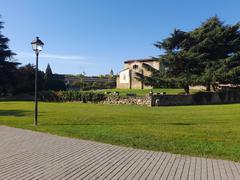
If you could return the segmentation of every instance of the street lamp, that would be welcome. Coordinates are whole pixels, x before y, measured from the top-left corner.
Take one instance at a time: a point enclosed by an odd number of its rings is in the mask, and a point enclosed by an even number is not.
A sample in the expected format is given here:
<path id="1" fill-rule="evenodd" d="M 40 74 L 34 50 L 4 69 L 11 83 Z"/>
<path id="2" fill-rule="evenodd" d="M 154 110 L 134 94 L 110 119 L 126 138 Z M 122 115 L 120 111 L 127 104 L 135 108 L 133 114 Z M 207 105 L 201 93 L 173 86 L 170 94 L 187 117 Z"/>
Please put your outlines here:
<path id="1" fill-rule="evenodd" d="M 36 39 L 34 39 L 31 43 L 33 51 L 35 51 L 36 55 L 36 61 L 35 76 L 35 112 L 34 121 L 34 125 L 37 126 L 38 122 L 37 118 L 38 116 L 38 96 L 37 98 L 38 94 L 37 90 L 38 74 L 38 58 L 40 51 L 42 51 L 44 43 L 38 38 L 40 37 L 36 37 Z"/>

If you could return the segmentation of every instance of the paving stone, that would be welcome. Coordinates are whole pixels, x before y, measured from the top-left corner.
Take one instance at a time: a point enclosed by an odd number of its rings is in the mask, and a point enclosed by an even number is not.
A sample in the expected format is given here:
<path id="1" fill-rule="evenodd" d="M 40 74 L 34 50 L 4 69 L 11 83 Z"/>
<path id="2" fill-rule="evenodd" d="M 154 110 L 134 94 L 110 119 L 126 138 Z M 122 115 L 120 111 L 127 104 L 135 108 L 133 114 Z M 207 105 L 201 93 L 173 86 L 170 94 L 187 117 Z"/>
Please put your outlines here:
<path id="1" fill-rule="evenodd" d="M 240 180 L 240 164 L 235 162 L 177 155 L 169 153 L 157 152 L 128 148 L 95 142 L 69 138 L 53 135 L 14 128 L 4 126 L 0 126 L 0 180 L 15 180 L 52 179 L 131 179 L 140 179 L 183 180 Z"/>

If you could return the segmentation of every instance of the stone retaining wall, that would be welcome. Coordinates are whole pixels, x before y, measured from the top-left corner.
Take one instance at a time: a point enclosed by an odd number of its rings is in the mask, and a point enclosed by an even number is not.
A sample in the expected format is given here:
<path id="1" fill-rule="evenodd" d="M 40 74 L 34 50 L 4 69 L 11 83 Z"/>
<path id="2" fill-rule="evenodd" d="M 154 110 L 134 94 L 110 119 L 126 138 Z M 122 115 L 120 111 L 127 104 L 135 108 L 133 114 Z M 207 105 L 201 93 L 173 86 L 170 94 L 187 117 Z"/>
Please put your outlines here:
<path id="1" fill-rule="evenodd" d="M 151 98 L 150 96 L 138 97 L 139 96 L 133 97 L 126 97 L 110 95 L 110 96 L 107 97 L 105 101 L 101 102 L 104 104 L 132 104 L 144 106 L 151 106 Z"/>
<path id="2" fill-rule="evenodd" d="M 216 93 L 210 92 L 205 92 L 199 93 L 192 95 L 156 95 L 140 97 L 130 97 L 132 96 L 124 97 L 115 95 L 111 95 L 107 97 L 104 101 L 103 101 L 99 103 L 108 104 L 132 104 L 144 106 L 170 106 L 191 105 L 199 105 L 218 104 L 239 103 L 240 103 L 240 92 L 239 90 L 237 91 L 232 91 L 214 92 Z"/>
<path id="3" fill-rule="evenodd" d="M 240 103 L 240 91 L 226 91 L 224 92 L 214 92 L 216 93 L 211 92 L 207 92 L 199 93 L 192 95 L 153 95 L 151 98 L 151 106 L 170 106 L 189 105 L 199 105 L 218 104 L 238 103 Z"/>

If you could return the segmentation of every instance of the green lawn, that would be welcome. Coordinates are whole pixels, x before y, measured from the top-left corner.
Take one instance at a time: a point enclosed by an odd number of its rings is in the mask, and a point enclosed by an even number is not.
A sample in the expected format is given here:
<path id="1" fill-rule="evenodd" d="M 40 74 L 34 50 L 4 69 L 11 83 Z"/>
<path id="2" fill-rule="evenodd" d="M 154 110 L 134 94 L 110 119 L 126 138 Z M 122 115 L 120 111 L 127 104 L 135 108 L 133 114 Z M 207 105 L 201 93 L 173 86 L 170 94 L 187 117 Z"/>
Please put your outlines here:
<path id="1" fill-rule="evenodd" d="M 120 96 L 126 96 L 127 93 L 134 93 L 138 96 L 144 96 L 150 92 L 150 89 L 108 89 L 104 90 L 96 90 L 99 92 L 114 92 L 118 91 L 120 94 Z M 169 88 L 165 89 L 161 88 L 159 89 L 152 89 L 153 92 L 156 93 L 166 92 L 166 94 L 175 94 L 184 93 L 184 90 L 182 89 L 171 89 Z M 194 93 L 199 92 L 199 90 L 190 90 L 190 93 Z"/>
<path id="2" fill-rule="evenodd" d="M 33 102 L 0 102 L 0 125 L 5 125 L 51 133 L 60 135 L 85 139 L 126 146 L 184 154 L 227 159 L 240 161 L 240 104 L 225 105 L 193 106 L 165 107 L 158 107 L 154 108 L 125 105 L 112 105 L 92 104 L 70 103 L 39 103 L 39 109 L 40 113 L 39 120 L 39 127 L 35 128 L 33 125 Z"/>

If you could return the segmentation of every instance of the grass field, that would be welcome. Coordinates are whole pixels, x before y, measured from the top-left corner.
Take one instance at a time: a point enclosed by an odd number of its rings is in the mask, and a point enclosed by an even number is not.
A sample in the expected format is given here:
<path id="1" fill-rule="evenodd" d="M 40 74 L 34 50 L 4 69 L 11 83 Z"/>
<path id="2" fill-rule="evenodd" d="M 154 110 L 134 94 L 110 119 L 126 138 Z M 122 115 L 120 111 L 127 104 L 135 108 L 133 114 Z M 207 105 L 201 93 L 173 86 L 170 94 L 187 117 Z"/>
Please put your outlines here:
<path id="1" fill-rule="evenodd" d="M 134 93 L 138 96 L 144 96 L 150 92 L 150 89 L 108 89 L 104 90 L 96 90 L 99 92 L 114 92 L 118 91 L 120 94 L 120 96 L 126 96 L 127 93 Z M 153 92 L 156 93 L 166 92 L 166 94 L 175 94 L 184 93 L 184 90 L 182 89 L 169 89 L 171 88 L 166 89 L 160 88 L 162 89 L 152 89 Z M 190 90 L 191 95 L 193 93 L 199 92 L 199 90 Z"/>
<path id="2" fill-rule="evenodd" d="M 197 106 L 159 107 L 155 108 L 125 105 L 112 105 L 92 104 L 70 103 L 39 103 L 39 125 L 36 129 L 33 125 L 33 102 L 0 102 L 0 125 L 5 125 L 51 133 L 66 136 L 103 142 L 138 148 L 156 150 L 184 154 L 226 159 L 240 161 L 240 104 L 225 105 Z"/>

